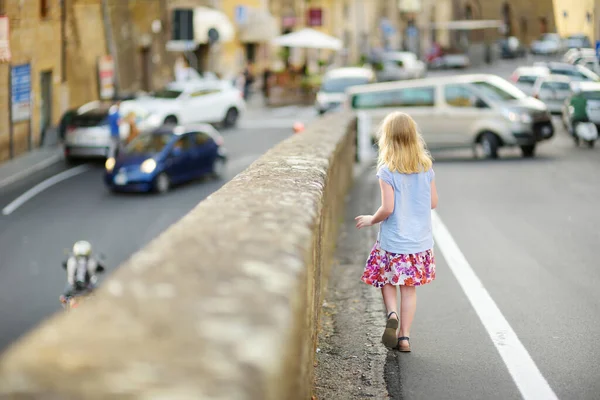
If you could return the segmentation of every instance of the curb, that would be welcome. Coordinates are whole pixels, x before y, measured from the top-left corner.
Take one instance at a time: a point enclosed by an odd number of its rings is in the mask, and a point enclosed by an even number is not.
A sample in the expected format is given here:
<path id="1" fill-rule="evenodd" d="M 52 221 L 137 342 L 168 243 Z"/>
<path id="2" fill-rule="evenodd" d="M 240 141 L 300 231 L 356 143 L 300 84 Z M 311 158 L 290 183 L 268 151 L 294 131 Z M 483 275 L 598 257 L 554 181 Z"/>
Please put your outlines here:
<path id="1" fill-rule="evenodd" d="M 0 181 L 0 188 L 4 187 L 28 176 L 32 174 L 50 166 L 58 162 L 62 159 L 62 154 L 56 154 L 44 160 L 11 176 Z"/>

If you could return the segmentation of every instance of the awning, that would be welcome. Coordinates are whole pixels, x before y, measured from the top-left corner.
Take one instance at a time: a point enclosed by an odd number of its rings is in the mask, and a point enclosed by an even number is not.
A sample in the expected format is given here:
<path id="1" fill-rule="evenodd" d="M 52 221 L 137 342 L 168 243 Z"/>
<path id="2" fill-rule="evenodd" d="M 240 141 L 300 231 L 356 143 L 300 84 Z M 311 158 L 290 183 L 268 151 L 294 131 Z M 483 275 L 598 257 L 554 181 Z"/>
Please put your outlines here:
<path id="1" fill-rule="evenodd" d="M 500 20 L 457 20 L 455 21 L 450 21 L 438 23 L 434 23 L 429 26 L 436 29 L 461 30 L 469 30 L 501 28 L 505 26 L 504 22 Z"/>
<path id="2" fill-rule="evenodd" d="M 293 32 L 276 38 L 271 41 L 273 44 L 285 47 L 302 48 L 329 49 L 334 50 L 342 50 L 343 44 L 341 40 L 310 28 L 306 28 L 299 31 Z"/>
<path id="3" fill-rule="evenodd" d="M 193 22 L 194 26 L 194 41 L 199 44 L 204 44 L 209 42 L 209 30 L 214 29 L 218 32 L 219 37 L 218 42 L 229 42 L 233 40 L 235 36 L 235 27 L 229 19 L 223 12 L 207 7 L 196 7 L 194 10 Z"/>
<path id="4" fill-rule="evenodd" d="M 260 9 L 249 9 L 248 21 L 239 28 L 239 40 L 243 43 L 254 43 L 267 42 L 278 36 L 280 34 L 280 30 L 277 21 L 268 11 Z"/>

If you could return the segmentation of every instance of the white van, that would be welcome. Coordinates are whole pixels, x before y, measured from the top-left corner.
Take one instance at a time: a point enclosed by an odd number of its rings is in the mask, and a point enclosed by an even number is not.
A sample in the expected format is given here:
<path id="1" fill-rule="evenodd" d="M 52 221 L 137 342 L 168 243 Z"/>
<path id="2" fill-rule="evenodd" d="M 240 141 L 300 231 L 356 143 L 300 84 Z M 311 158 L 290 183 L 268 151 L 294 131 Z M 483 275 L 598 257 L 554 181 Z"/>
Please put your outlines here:
<path id="1" fill-rule="evenodd" d="M 383 83 L 353 87 L 348 92 L 348 99 L 345 107 L 357 112 L 363 112 L 371 118 L 373 128 L 371 134 L 376 141 L 378 127 L 387 114 L 397 110 L 405 112 L 412 116 L 417 123 L 430 150 L 481 147 L 486 158 L 497 158 L 499 148 L 505 146 L 519 146 L 524 157 L 534 157 L 537 143 L 551 138 L 555 134 L 550 114 L 544 103 L 527 95 L 507 81 L 495 75 L 485 74 L 469 75 L 440 77 L 390 83 Z"/>
<path id="2" fill-rule="evenodd" d="M 322 83 L 316 98 L 315 107 L 320 115 L 344 103 L 346 96 L 346 90 L 352 86 L 368 84 L 375 81 L 375 74 L 370 68 L 358 67 L 346 67 L 333 69 L 327 72 L 323 78 Z"/>

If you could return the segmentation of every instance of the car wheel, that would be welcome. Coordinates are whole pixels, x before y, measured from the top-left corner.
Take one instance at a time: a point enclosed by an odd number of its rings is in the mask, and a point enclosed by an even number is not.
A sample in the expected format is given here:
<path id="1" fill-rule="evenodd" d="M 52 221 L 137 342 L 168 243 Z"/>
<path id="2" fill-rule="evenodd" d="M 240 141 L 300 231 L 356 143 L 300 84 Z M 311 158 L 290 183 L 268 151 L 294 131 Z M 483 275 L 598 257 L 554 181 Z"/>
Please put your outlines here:
<path id="1" fill-rule="evenodd" d="M 494 159 L 498 158 L 499 141 L 497 136 L 493 133 L 489 132 L 485 132 L 480 138 L 479 143 L 482 148 L 484 157 L 490 159 Z"/>
<path id="2" fill-rule="evenodd" d="M 595 140 L 591 140 L 586 142 L 588 148 L 594 148 L 595 144 Z"/>
<path id="3" fill-rule="evenodd" d="M 233 107 L 229 109 L 228 110 L 223 121 L 223 126 L 226 127 L 232 127 L 236 125 L 239 115 L 239 111 L 235 108 Z"/>
<path id="4" fill-rule="evenodd" d="M 156 177 L 154 184 L 154 189 L 157 193 L 162 194 L 163 194 L 169 191 L 171 185 L 170 180 L 167 174 L 163 172 Z"/>
<path id="5" fill-rule="evenodd" d="M 536 145 L 534 144 L 532 145 L 525 145 L 521 146 L 521 149 L 523 157 L 527 158 L 531 158 L 535 156 Z"/>
<path id="6" fill-rule="evenodd" d="M 178 121 L 177 117 L 172 115 L 170 115 L 165 118 L 164 123 L 166 125 L 177 125 Z"/>
<path id="7" fill-rule="evenodd" d="M 213 164 L 212 175 L 215 179 L 222 179 L 225 173 L 226 165 L 226 160 L 222 157 L 217 157 L 214 162 Z"/>

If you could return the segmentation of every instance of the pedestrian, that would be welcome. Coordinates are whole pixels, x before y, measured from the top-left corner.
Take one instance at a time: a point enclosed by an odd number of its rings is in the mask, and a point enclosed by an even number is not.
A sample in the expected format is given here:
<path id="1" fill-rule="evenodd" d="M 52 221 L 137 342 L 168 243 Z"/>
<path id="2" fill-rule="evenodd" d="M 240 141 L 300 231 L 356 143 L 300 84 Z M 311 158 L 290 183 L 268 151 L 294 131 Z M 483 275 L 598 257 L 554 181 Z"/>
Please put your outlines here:
<path id="1" fill-rule="evenodd" d="M 108 120 L 110 129 L 111 141 L 111 147 L 109 151 L 109 157 L 117 157 L 119 151 L 121 139 L 120 138 L 120 126 L 122 122 L 120 114 L 120 101 L 118 101 L 109 109 Z"/>
<path id="2" fill-rule="evenodd" d="M 438 198 L 432 166 L 432 159 L 417 128 L 415 121 L 407 114 L 400 112 L 393 112 L 386 117 L 382 125 L 379 141 L 378 175 L 381 192 L 382 204 L 374 215 L 363 215 L 356 217 L 356 225 L 358 229 L 380 223 L 378 238 L 369 255 L 362 278 L 363 282 L 381 289 L 387 313 L 387 322 L 381 341 L 389 348 L 396 348 L 404 352 L 410 352 L 410 330 L 416 308 L 416 287 L 431 283 L 435 278 L 435 268 L 431 216 L 431 210 L 437 207 Z M 400 286 L 401 305 L 399 315 L 397 305 L 397 286 Z"/>

